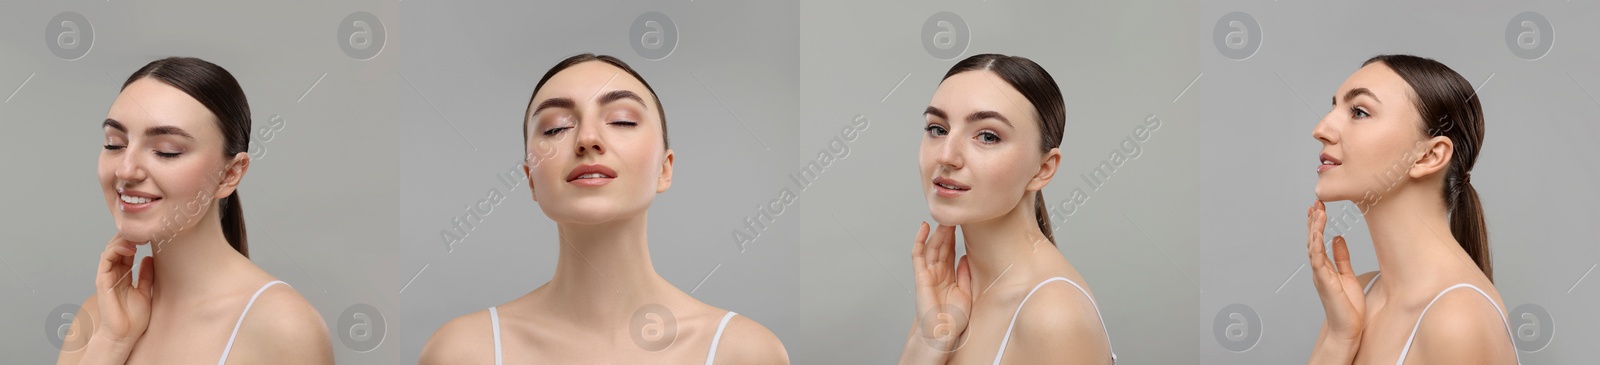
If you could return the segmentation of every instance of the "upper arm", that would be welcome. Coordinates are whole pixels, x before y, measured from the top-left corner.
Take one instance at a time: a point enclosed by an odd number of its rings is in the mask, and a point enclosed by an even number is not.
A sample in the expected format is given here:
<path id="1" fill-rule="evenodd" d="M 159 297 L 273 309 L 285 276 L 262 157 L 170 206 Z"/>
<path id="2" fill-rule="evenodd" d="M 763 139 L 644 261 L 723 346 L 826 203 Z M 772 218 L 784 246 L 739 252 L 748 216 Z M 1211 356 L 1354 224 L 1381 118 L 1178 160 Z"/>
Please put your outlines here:
<path id="1" fill-rule="evenodd" d="M 328 328 L 318 311 L 295 290 L 287 286 L 273 286 L 261 294 L 245 314 L 246 320 L 241 325 L 230 357 L 268 359 L 276 363 L 315 364 L 333 364 L 334 360 Z"/>
<path id="2" fill-rule="evenodd" d="M 755 321 L 740 315 L 730 319 L 717 348 L 716 363 L 747 364 L 790 364 L 785 347 L 777 337 L 769 330 Z"/>
<path id="3" fill-rule="evenodd" d="M 1420 323 L 1412 347 L 1412 358 L 1423 358 L 1428 363 L 1472 364 L 1501 364 L 1514 363 L 1516 350 L 1505 321 L 1499 315 L 1496 304 L 1472 290 L 1458 289 L 1449 292 L 1442 296 L 1429 308 Z"/>
<path id="4" fill-rule="evenodd" d="M 89 340 L 92 336 L 96 326 L 95 319 L 92 315 L 98 313 L 97 294 L 87 298 L 73 318 L 66 336 L 63 341 L 58 357 L 57 364 L 77 364 L 84 354 Z"/>
<path id="5" fill-rule="evenodd" d="M 492 330 L 487 312 L 483 310 L 453 319 L 436 330 L 423 347 L 418 365 L 439 364 L 455 364 L 492 363 L 493 357 Z"/>
<path id="6" fill-rule="evenodd" d="M 1045 285 L 1037 290 L 1019 310 L 1003 357 L 1006 363 L 1023 364 L 1059 363 L 1064 364 L 1109 364 L 1111 360 L 1111 348 L 1100 317 L 1087 296 L 1070 285 Z"/>

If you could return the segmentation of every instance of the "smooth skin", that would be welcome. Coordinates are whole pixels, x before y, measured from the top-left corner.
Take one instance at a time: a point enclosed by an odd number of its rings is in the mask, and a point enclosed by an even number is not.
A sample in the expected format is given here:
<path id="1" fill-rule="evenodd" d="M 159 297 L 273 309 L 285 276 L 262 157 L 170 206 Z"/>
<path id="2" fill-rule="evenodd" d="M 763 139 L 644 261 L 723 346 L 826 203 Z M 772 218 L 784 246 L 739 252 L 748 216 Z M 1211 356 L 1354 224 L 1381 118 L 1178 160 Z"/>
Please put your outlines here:
<path id="1" fill-rule="evenodd" d="M 220 358 L 228 338 L 251 296 L 263 285 L 275 279 L 228 245 L 222 231 L 216 202 L 234 192 L 250 164 L 246 152 L 224 157 L 221 132 L 215 115 L 186 93 L 154 79 L 145 78 L 128 85 L 113 102 L 104 131 L 106 147 L 99 157 L 98 178 L 118 231 L 105 246 L 98 266 L 94 293 L 83 303 L 72 324 L 68 344 L 59 355 L 57 364 L 143 364 L 210 363 Z M 327 328 L 315 308 L 290 287 L 277 284 L 261 294 L 242 323 L 227 364 L 332 364 L 333 356 Z M 147 211 L 132 213 L 120 210 L 119 188 L 160 196 Z M 153 255 L 142 260 L 138 277 L 131 276 L 137 246 L 153 243 Z"/>
<path id="2" fill-rule="evenodd" d="M 1342 84 L 1333 99 L 1333 110 L 1320 121 L 1312 136 L 1324 145 L 1322 152 L 1341 161 L 1339 166 L 1318 173 L 1317 200 L 1308 210 L 1308 258 L 1326 317 L 1308 364 L 1395 364 L 1424 307 L 1445 288 L 1458 283 L 1474 284 L 1495 299 L 1492 303 L 1470 289 L 1456 289 L 1439 298 L 1423 317 L 1405 364 L 1516 364 L 1515 349 L 1503 319 L 1495 309 L 1505 309 L 1497 290 L 1450 233 L 1442 189 L 1455 142 L 1446 137 L 1432 137 L 1424 133 L 1413 90 L 1398 74 L 1380 62 L 1360 68 Z M 1324 246 L 1323 232 L 1329 215 L 1322 201 L 1354 201 L 1363 210 L 1382 274 L 1369 293 L 1361 292 L 1377 273 L 1354 274 L 1344 237 L 1333 237 L 1331 260 Z"/>
<path id="3" fill-rule="evenodd" d="M 1069 284 L 1054 282 L 1041 287 L 1018 312 L 1018 304 L 1039 282 L 1061 275 L 1089 288 L 1080 274 L 1044 236 L 1034 215 L 1035 195 L 1050 182 L 1059 166 L 1059 148 L 1040 153 L 1041 138 L 1038 115 L 1026 98 L 991 71 L 968 71 L 943 80 L 932 99 L 919 155 L 919 164 L 925 196 L 938 227 L 932 229 L 924 222 L 911 246 L 916 289 L 917 314 L 902 354 L 900 364 L 991 364 L 1014 314 L 1018 317 L 1002 362 L 1009 364 L 1109 364 L 1112 358 L 1104 329 L 1090 299 Z M 964 194 L 951 198 L 939 196 L 932 180 L 943 177 L 971 187 Z M 956 226 L 960 228 L 968 255 L 956 258 Z"/>
<path id="4" fill-rule="evenodd" d="M 533 105 L 563 98 L 573 102 L 573 106 L 530 110 L 525 167 L 534 200 L 558 226 L 559 254 L 555 273 L 550 281 L 527 294 L 498 306 L 504 363 L 651 363 L 674 364 L 704 363 L 718 323 L 727 311 L 702 303 L 658 276 L 651 262 L 646 239 L 647 210 L 655 195 L 667 191 L 672 181 L 674 153 L 665 148 L 661 118 L 656 111 L 656 101 L 642 83 L 617 67 L 593 60 L 560 71 L 534 96 Z M 487 309 L 453 319 L 435 332 L 423 349 L 420 364 L 494 364 L 493 331 Z M 788 364 L 787 352 L 775 335 L 758 323 L 741 315 L 731 319 L 718 346 L 715 362 L 730 364 Z M 651 351 L 633 342 L 634 331 L 646 330 L 629 326 L 634 312 L 649 303 L 665 306 L 677 322 L 677 335 L 665 349 Z M 580 165 L 599 163 L 616 171 L 616 177 L 602 187 L 581 186 L 567 182 L 568 174 Z"/>

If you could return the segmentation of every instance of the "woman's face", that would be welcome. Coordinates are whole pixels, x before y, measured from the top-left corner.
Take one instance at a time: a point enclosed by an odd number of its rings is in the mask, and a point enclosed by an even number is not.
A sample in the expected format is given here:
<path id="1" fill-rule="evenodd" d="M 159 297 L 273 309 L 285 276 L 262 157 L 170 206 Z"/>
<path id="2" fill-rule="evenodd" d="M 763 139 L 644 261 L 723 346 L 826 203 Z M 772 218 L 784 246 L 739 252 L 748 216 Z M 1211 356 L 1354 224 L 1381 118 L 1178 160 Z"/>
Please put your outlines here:
<path id="1" fill-rule="evenodd" d="M 1414 104 L 1414 93 L 1408 83 L 1384 63 L 1378 62 L 1362 67 L 1345 81 L 1334 96 L 1332 109 L 1313 130 L 1313 137 L 1323 144 L 1315 193 L 1320 201 L 1337 201 L 1348 200 L 1367 203 L 1375 202 L 1381 195 L 1406 178 L 1413 165 L 1426 150 L 1423 142 L 1428 138 L 1421 131 L 1420 115 Z"/>
<path id="2" fill-rule="evenodd" d="M 123 238 L 142 243 L 170 238 L 212 215 L 213 201 L 232 193 L 249 160 L 246 154 L 240 153 L 230 160 L 223 153 L 224 140 L 217 125 L 217 117 L 196 100 L 182 91 L 155 79 L 144 78 L 127 85 L 115 100 L 104 123 L 104 148 L 99 157 L 97 175 L 108 207 Z"/>
<path id="3" fill-rule="evenodd" d="M 603 62 L 592 61 L 574 65 L 553 75 L 533 98 L 527 120 L 525 163 L 533 196 L 547 216 L 558 222 L 594 224 L 643 213 L 657 194 L 667 190 L 671 182 L 672 152 L 664 148 L 662 121 L 656 106 L 657 101 L 642 83 L 623 70 Z"/>
<path id="4" fill-rule="evenodd" d="M 1037 113 L 1026 98 L 993 72 L 984 70 L 959 73 L 944 80 L 936 91 L 925 113 L 926 125 L 919 152 L 919 165 L 922 185 L 933 219 L 942 225 L 958 225 L 989 220 L 1008 213 L 1022 203 L 1027 194 L 1043 188 L 1054 173 L 1055 165 L 1043 163 L 1060 153 L 1055 149 L 1045 154 L 1040 153 L 1041 138 Z"/>

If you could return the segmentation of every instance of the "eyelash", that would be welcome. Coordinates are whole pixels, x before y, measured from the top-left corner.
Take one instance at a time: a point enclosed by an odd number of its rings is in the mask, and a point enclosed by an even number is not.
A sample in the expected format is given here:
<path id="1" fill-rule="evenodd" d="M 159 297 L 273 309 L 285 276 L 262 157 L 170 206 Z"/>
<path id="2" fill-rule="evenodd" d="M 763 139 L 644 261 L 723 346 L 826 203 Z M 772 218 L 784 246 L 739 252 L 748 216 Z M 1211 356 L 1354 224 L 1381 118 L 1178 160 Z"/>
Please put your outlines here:
<path id="1" fill-rule="evenodd" d="M 569 129 L 574 128 L 569 126 L 565 126 L 563 127 L 557 127 L 545 130 L 545 131 L 541 133 L 545 136 L 553 136 L 562 132 Z M 627 127 L 636 127 L 638 123 L 631 121 L 615 121 L 608 124 L 617 125 Z"/>
<path id="2" fill-rule="evenodd" d="M 1353 107 L 1350 109 L 1353 116 L 1354 114 L 1358 119 L 1362 118 L 1371 117 L 1370 113 L 1365 110 L 1364 108 L 1360 107 Z"/>
<path id="3" fill-rule="evenodd" d="M 174 153 L 155 151 L 154 153 L 159 157 L 166 159 L 174 159 L 182 155 L 182 153 Z M 126 148 L 126 146 L 123 146 L 107 144 L 102 147 L 106 150 L 113 151 L 118 151 L 122 150 Z"/>
<path id="4" fill-rule="evenodd" d="M 924 127 L 924 133 L 934 137 L 942 136 L 948 134 L 948 130 L 945 130 L 942 126 L 935 124 L 929 124 Z"/>
<path id="5" fill-rule="evenodd" d="M 979 133 L 978 136 L 980 143 L 989 144 L 996 144 L 1001 142 L 1000 136 L 994 132 L 985 130 Z M 981 138 L 985 136 L 992 136 L 994 140 L 993 142 L 984 141 Z"/>

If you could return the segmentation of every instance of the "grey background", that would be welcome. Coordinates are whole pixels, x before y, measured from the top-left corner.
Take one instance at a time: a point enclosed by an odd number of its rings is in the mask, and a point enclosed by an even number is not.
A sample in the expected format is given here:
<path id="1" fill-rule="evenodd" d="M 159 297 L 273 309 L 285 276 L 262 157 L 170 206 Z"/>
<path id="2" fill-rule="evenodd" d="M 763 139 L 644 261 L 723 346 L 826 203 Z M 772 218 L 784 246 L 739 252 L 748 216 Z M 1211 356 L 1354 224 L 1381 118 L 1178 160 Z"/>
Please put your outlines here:
<path id="1" fill-rule="evenodd" d="M 1071 2 L 926 2 L 807 2 L 801 6 L 801 159 L 813 159 L 859 113 L 872 122 L 851 145 L 850 157 L 831 165 L 801 198 L 806 208 L 802 212 L 802 314 L 807 319 L 798 337 L 786 339 L 796 363 L 882 364 L 897 361 L 915 313 L 909 250 L 919 221 L 931 222 L 919 183 L 917 159 L 924 110 L 945 71 L 962 57 L 989 52 L 1026 56 L 1045 67 L 1063 89 L 1067 118 L 1061 165 L 1054 181 L 1044 189 L 1047 202 L 1057 206 L 1081 186 L 1091 197 L 1063 224 L 1054 216 L 1058 246 L 1093 288 L 1120 364 L 1196 364 L 1197 338 L 1191 332 L 1197 299 L 1200 247 L 1195 243 L 1199 190 L 1190 182 L 1198 172 L 1198 95 L 1187 87 L 1200 75 L 1191 27 L 1198 3 L 1150 4 L 1104 1 Z M 923 48 L 921 29 L 931 15 L 946 10 L 962 17 L 971 33 L 969 48 L 958 57 L 941 61 Z M 1163 123 L 1143 145 L 1142 156 L 1124 163 L 1102 187 L 1093 191 L 1079 176 L 1090 171 L 1153 113 Z"/>
<path id="2" fill-rule="evenodd" d="M 1329 111 L 1328 96 L 1369 57 L 1384 53 L 1408 53 L 1438 59 L 1476 85 L 1486 113 L 1485 145 L 1471 179 L 1483 200 L 1494 258 L 1496 285 L 1508 310 L 1531 302 L 1548 310 L 1554 321 L 1554 332 L 1513 325 L 1551 341 L 1539 352 L 1519 352 L 1523 364 L 1581 363 L 1600 356 L 1594 344 L 1600 339 L 1594 307 L 1600 290 L 1590 272 L 1598 259 L 1593 221 L 1598 219 L 1594 138 L 1600 135 L 1595 123 L 1600 76 L 1596 69 L 1599 6 L 1592 2 L 1407 2 L 1308 3 L 1225 1 L 1202 5 L 1193 35 L 1206 76 L 1197 86 L 1203 102 L 1200 187 L 1204 192 L 1200 216 L 1203 269 L 1198 324 L 1202 362 L 1221 364 L 1279 364 L 1307 359 L 1324 315 L 1306 267 L 1303 212 L 1313 199 L 1315 157 L 1322 146 L 1310 137 L 1315 124 Z M 1526 11 L 1540 12 L 1554 24 L 1554 46 L 1543 58 L 1531 61 L 1516 57 L 1508 48 L 1504 33 L 1513 15 Z M 1256 55 L 1244 60 L 1227 59 L 1214 45 L 1212 29 L 1223 13 L 1245 11 L 1258 21 L 1263 38 Z M 1244 303 L 1261 317 L 1250 329 L 1261 341 L 1244 352 L 1229 351 L 1213 333 L 1215 316 L 1231 303 Z M 1370 237 L 1357 213 L 1346 233 L 1357 272 L 1376 270 Z M 1329 205 L 1330 217 L 1355 206 L 1346 202 Z"/>
<path id="3" fill-rule="evenodd" d="M 126 77 L 149 61 L 173 55 L 199 57 L 225 67 L 240 81 L 251 104 L 255 129 L 270 125 L 272 116 L 282 117 L 282 127 L 270 141 L 256 140 L 256 158 L 238 190 L 244 207 L 253 262 L 299 291 L 319 311 L 334 335 L 336 360 L 342 363 L 395 363 L 393 343 L 381 344 L 376 350 L 362 354 L 340 343 L 339 314 L 360 303 L 374 307 L 369 319 L 395 313 L 396 230 L 395 133 L 389 127 L 397 114 L 392 102 L 399 83 L 387 52 L 361 62 L 342 53 L 335 33 L 342 18 L 356 11 L 368 11 L 386 20 L 394 16 L 393 8 L 376 1 L 207 2 L 203 1 L 121 2 L 85 1 L 51 2 L 7 1 L 0 8 L 0 99 L 0 169 L 3 173 L 0 206 L 11 207 L 0 213 L 0 258 L 6 268 L 0 270 L 0 356 L 7 363 L 53 363 L 58 351 L 46 336 L 46 319 L 57 305 L 82 303 L 92 292 L 97 258 L 115 229 L 97 183 L 95 168 L 103 136 L 99 126 Z M 94 28 L 92 50 L 81 58 L 69 62 L 57 57 L 46 45 L 46 23 L 65 10 L 82 14 Z"/>
<path id="4" fill-rule="evenodd" d="M 393 288 L 404 305 L 394 341 L 402 348 L 402 362 L 414 362 L 427 338 L 447 320 L 514 299 L 551 279 L 557 254 L 555 226 L 530 198 L 519 169 L 512 172 L 516 187 L 504 185 L 496 177 L 519 166 L 522 158 L 521 120 L 534 87 L 545 71 L 565 57 L 584 52 L 615 55 L 633 66 L 659 95 L 666 112 L 669 135 L 676 156 L 673 187 L 656 198 L 650 210 L 649 239 L 654 268 L 666 279 L 703 302 L 737 312 L 767 327 L 796 352 L 800 320 L 798 218 L 788 212 L 742 253 L 731 236 L 760 205 L 775 198 L 797 155 L 798 28 L 795 3 L 690 2 L 646 3 L 537 2 L 404 2 L 400 9 L 407 30 L 397 33 L 397 50 L 403 53 L 399 102 L 400 189 L 399 268 L 391 273 L 401 281 Z M 669 16 L 678 30 L 676 50 L 661 60 L 647 60 L 634 51 L 629 32 L 632 20 L 652 10 Z M 439 233 L 465 214 L 465 207 L 487 197 L 492 188 L 507 196 L 469 236 L 449 250 Z"/>

